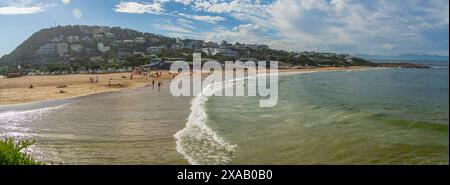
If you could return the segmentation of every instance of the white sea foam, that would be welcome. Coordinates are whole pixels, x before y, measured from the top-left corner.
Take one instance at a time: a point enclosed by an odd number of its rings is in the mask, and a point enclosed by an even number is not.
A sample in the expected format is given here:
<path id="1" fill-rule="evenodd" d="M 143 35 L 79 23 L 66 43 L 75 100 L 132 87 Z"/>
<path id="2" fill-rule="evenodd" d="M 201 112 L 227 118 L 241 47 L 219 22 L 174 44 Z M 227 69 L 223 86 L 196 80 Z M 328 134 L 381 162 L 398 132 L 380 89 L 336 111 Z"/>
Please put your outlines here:
<path id="1" fill-rule="evenodd" d="M 207 118 L 205 107 L 206 102 L 208 101 L 210 96 L 214 95 L 215 93 L 224 89 L 232 87 L 236 81 L 241 81 L 247 79 L 253 79 L 257 76 L 248 76 L 246 77 L 238 78 L 221 82 L 211 83 L 205 86 L 202 90 L 191 102 L 191 111 L 185 127 L 174 135 L 176 139 L 176 148 L 179 153 L 181 153 L 190 164 L 226 164 L 233 158 L 237 145 L 228 143 L 225 139 L 220 136 L 206 124 Z M 258 76 L 260 77 L 267 74 L 263 74 Z"/>
<path id="2" fill-rule="evenodd" d="M 191 103 L 191 111 L 185 128 L 181 130 L 174 135 L 176 139 L 176 150 L 183 155 L 190 164 L 227 164 L 231 159 L 237 146 L 228 143 L 225 139 L 218 135 L 211 128 L 206 125 L 207 116 L 205 110 L 205 104 L 211 95 L 218 91 L 222 90 L 222 83 L 212 83 L 214 84 L 209 84 L 203 88 L 201 93 L 194 98 Z"/>

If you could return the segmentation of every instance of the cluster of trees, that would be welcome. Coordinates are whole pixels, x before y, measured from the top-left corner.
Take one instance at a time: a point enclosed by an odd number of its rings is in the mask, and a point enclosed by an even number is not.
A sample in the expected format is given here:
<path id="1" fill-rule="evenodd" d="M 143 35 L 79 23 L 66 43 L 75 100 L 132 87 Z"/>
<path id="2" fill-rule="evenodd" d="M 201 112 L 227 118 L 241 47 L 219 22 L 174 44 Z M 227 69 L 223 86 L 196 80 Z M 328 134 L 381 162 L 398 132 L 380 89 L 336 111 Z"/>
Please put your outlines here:
<path id="1" fill-rule="evenodd" d="M 8 67 L 6 66 L 0 66 L 0 75 L 6 75 L 6 74 L 8 71 Z"/>

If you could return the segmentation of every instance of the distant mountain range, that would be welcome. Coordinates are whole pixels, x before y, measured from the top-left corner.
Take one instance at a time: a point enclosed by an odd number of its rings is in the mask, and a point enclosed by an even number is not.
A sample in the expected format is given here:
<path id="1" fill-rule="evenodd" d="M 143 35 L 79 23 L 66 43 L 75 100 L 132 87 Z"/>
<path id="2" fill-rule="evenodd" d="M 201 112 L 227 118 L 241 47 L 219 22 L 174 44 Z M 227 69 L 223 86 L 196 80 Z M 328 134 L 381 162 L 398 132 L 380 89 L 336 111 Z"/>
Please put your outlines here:
<path id="1" fill-rule="evenodd" d="M 356 56 L 367 60 L 374 61 L 449 61 L 449 56 L 427 55 L 407 54 L 398 55 L 390 56 L 376 55 L 358 54 L 354 56 Z"/>

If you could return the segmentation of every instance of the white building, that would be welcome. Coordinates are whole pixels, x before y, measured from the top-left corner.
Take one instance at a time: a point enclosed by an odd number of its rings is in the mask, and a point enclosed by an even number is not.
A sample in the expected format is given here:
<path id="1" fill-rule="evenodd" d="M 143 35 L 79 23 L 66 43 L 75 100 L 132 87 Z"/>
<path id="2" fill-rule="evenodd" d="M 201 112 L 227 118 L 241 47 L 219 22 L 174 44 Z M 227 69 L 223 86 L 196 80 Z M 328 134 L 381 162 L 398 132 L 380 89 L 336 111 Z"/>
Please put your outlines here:
<path id="1" fill-rule="evenodd" d="M 95 57 L 91 57 L 88 59 L 92 62 L 102 62 L 103 60 L 104 59 L 100 56 L 93 56 Z"/>
<path id="2" fill-rule="evenodd" d="M 134 41 L 137 43 L 138 43 L 142 44 L 146 42 L 146 39 L 143 37 L 136 37 Z"/>
<path id="3" fill-rule="evenodd" d="M 236 51 L 235 51 L 228 49 L 220 49 L 220 53 L 218 54 L 221 54 L 222 56 L 235 57 L 236 57 L 240 54 Z"/>
<path id="4" fill-rule="evenodd" d="M 111 32 L 111 28 L 107 26 L 101 26 L 100 29 L 103 33 L 106 33 Z"/>
<path id="5" fill-rule="evenodd" d="M 118 51 L 118 53 L 117 54 L 119 59 L 126 59 L 129 55 L 130 57 L 131 53 L 127 51 Z"/>
<path id="6" fill-rule="evenodd" d="M 158 38 L 151 38 L 150 41 L 151 43 L 155 43 L 160 42 L 160 39 Z"/>
<path id="7" fill-rule="evenodd" d="M 64 41 L 64 36 L 62 35 L 58 36 L 60 37 L 55 37 L 50 41 L 53 42 L 60 42 Z"/>
<path id="8" fill-rule="evenodd" d="M 212 48 L 202 48 L 202 52 L 206 53 L 209 56 L 214 56 L 218 54 L 225 56 L 236 57 L 240 54 L 236 51 L 235 51 L 228 49 Z"/>
<path id="9" fill-rule="evenodd" d="M 208 56 L 213 56 L 218 54 L 219 52 L 220 54 L 220 49 L 216 48 L 202 48 L 202 52 L 206 53 Z"/>
<path id="10" fill-rule="evenodd" d="M 109 33 L 105 33 L 105 37 L 111 39 L 115 38 L 115 34 L 113 33 L 107 32 Z"/>
<path id="11" fill-rule="evenodd" d="M 58 54 L 58 55 L 62 57 L 68 55 L 69 47 L 69 45 L 67 43 L 63 42 L 64 43 L 60 43 L 56 44 L 56 51 Z"/>
<path id="12" fill-rule="evenodd" d="M 353 57 L 350 55 L 345 55 L 344 58 L 346 61 L 352 63 L 353 61 Z"/>
<path id="13" fill-rule="evenodd" d="M 103 35 L 99 34 L 95 34 L 94 36 L 93 34 L 93 39 L 103 39 Z"/>
<path id="14" fill-rule="evenodd" d="M 53 55 L 55 52 L 55 44 L 51 43 L 48 43 L 44 45 L 39 48 L 36 52 L 38 55 Z"/>
<path id="15" fill-rule="evenodd" d="M 110 51 L 111 48 L 108 46 L 104 46 L 103 43 L 102 44 L 101 42 L 97 44 L 99 51 L 104 52 Z"/>
<path id="16" fill-rule="evenodd" d="M 122 41 L 120 40 L 116 40 L 111 44 L 116 47 L 121 45 L 122 43 Z"/>
<path id="17" fill-rule="evenodd" d="M 88 36 L 84 36 L 82 39 L 81 37 L 81 41 L 84 42 L 91 42 L 92 39 Z"/>
<path id="18" fill-rule="evenodd" d="M 139 56 L 144 57 L 147 55 L 143 52 L 141 52 L 135 51 L 137 52 L 133 52 L 132 55 L 141 55 Z"/>
<path id="19" fill-rule="evenodd" d="M 66 40 L 68 43 L 72 43 L 79 42 L 80 41 L 79 36 L 75 35 L 70 35 L 72 36 L 67 36 Z"/>
<path id="20" fill-rule="evenodd" d="M 149 47 L 146 49 L 147 53 L 158 53 L 162 51 L 163 51 L 164 48 L 159 46 L 152 46 L 150 47 Z"/>
<path id="21" fill-rule="evenodd" d="M 134 40 L 123 40 L 122 43 L 127 44 L 133 44 L 134 42 Z"/>
<path id="22" fill-rule="evenodd" d="M 71 51 L 79 53 L 80 52 L 83 50 L 83 46 L 79 44 L 72 44 L 71 47 Z"/>

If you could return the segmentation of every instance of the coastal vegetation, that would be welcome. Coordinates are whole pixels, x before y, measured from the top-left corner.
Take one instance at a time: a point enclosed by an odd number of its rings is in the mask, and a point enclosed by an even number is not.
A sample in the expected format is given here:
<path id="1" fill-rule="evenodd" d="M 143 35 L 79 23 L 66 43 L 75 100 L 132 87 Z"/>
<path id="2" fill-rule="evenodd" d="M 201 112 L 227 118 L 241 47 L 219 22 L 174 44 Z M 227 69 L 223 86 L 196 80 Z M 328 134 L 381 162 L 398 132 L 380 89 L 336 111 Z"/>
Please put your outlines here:
<path id="1" fill-rule="evenodd" d="M 41 163 L 34 160 L 30 155 L 26 154 L 23 150 L 24 150 L 33 144 L 34 144 L 34 141 L 24 140 L 15 141 L 13 138 L 7 138 L 3 140 L 0 140 L 0 165 L 37 165 L 41 164 Z"/>

